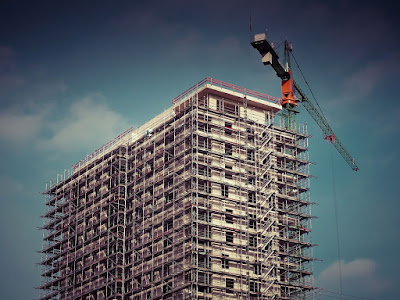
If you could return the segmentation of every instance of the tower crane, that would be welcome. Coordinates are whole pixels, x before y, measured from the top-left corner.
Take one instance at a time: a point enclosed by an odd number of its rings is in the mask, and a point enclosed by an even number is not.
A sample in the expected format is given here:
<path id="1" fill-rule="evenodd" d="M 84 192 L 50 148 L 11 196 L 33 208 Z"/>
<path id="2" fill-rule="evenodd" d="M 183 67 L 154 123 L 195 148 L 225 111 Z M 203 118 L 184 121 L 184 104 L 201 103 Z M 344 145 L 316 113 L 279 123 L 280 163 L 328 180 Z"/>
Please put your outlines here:
<path id="1" fill-rule="evenodd" d="M 295 123 L 296 114 L 300 111 L 297 111 L 298 103 L 301 103 L 321 129 L 325 136 L 324 139 L 330 141 L 339 153 L 351 168 L 354 171 L 358 171 L 359 169 L 354 159 L 349 153 L 334 133 L 323 114 L 317 109 L 301 89 L 298 84 L 294 81 L 290 67 L 290 54 L 292 48 L 288 41 L 285 41 L 284 53 L 284 61 L 282 64 L 274 48 L 274 44 L 268 41 L 266 33 L 255 34 L 250 44 L 258 50 L 262 57 L 262 63 L 265 65 L 271 65 L 278 77 L 280 77 L 282 81 L 282 98 L 281 102 L 282 108 L 282 115 L 286 128 L 291 129 Z"/>

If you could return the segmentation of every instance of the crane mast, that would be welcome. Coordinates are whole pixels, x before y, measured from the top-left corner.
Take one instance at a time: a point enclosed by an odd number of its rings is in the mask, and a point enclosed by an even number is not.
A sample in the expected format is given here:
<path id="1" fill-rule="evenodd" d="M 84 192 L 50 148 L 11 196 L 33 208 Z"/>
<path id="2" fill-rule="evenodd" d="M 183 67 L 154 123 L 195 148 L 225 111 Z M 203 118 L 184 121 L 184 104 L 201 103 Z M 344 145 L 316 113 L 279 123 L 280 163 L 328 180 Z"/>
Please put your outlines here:
<path id="1" fill-rule="evenodd" d="M 292 51 L 291 47 L 287 41 L 285 41 L 284 58 L 284 64 L 280 62 L 279 57 L 274 48 L 273 44 L 268 42 L 266 33 L 255 34 L 251 44 L 254 48 L 258 50 L 262 57 L 262 63 L 265 65 L 271 65 L 278 77 L 280 77 L 282 81 L 282 98 L 281 102 L 282 108 L 282 118 L 284 121 L 285 127 L 289 129 L 296 129 L 296 114 L 300 112 L 297 109 L 299 101 L 308 112 L 320 128 L 325 136 L 325 139 L 331 142 L 332 144 L 343 158 L 352 169 L 354 171 L 358 171 L 359 169 L 354 159 L 349 153 L 334 133 L 326 119 L 316 108 L 294 80 L 291 73 L 290 66 L 290 51 Z"/>

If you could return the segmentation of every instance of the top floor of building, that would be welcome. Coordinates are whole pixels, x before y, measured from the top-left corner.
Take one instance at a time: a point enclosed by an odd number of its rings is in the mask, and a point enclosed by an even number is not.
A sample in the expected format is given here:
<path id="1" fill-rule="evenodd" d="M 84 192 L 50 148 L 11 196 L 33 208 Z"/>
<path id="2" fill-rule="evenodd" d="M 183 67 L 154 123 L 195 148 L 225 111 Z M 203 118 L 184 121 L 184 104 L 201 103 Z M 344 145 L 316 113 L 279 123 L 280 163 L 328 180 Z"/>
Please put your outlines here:
<path id="1" fill-rule="evenodd" d="M 237 118 L 245 118 L 259 124 L 264 124 L 269 121 L 270 122 L 281 109 L 280 99 L 268 95 L 231 84 L 212 78 L 205 78 L 182 93 L 173 99 L 170 107 L 149 121 L 135 129 L 131 127 L 127 130 L 78 162 L 72 166 L 72 170 L 68 174 L 72 176 L 77 173 L 80 169 L 84 168 L 97 159 L 109 153 L 114 149 L 123 144 L 132 144 L 152 134 L 167 123 L 171 122 L 177 118 L 186 110 L 194 106 L 205 107 L 210 110 L 217 111 L 222 115 Z M 50 183 L 45 190 L 51 189 L 69 178 L 64 177 L 60 182 Z"/>

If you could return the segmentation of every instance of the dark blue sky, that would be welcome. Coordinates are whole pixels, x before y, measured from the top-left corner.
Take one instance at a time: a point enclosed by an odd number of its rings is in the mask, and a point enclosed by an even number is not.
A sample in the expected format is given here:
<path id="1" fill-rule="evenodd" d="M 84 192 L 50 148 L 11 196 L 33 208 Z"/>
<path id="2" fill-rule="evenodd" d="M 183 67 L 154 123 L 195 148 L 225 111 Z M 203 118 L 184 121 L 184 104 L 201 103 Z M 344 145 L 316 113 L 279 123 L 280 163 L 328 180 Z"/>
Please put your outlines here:
<path id="1" fill-rule="evenodd" d="M 399 206 L 398 185 L 400 164 L 398 159 L 400 106 L 396 89 L 399 66 L 399 25 L 398 10 L 393 1 L 264 1 L 248 3 L 227 1 L 152 1 L 147 3 L 126 1 L 1 1 L 0 8 L 0 198 L 2 206 L 0 213 L 0 260 L 3 270 L 0 276 L 2 298 L 17 299 L 31 299 L 38 296 L 33 287 L 40 283 L 40 269 L 34 265 L 41 259 L 35 251 L 40 250 L 42 234 L 37 228 L 43 223 L 44 200 L 40 194 L 49 180 L 127 128 L 142 124 L 169 106 L 172 98 L 207 76 L 279 97 L 280 82 L 271 68 L 262 66 L 259 55 L 249 44 L 249 16 L 253 15 L 253 32 L 263 32 L 268 28 L 268 35 L 277 45 L 287 37 L 293 43 L 294 53 L 333 129 L 360 165 L 360 172 L 354 173 L 329 144 L 322 139 L 322 133 L 304 110 L 299 116 L 300 122 L 307 123 L 313 137 L 310 141 L 310 158 L 317 163 L 310 170 L 317 177 L 311 181 L 311 199 L 319 204 L 314 207 L 313 239 L 318 245 L 313 254 L 322 260 L 314 263 L 316 282 L 327 291 L 339 292 L 331 156 L 333 160 L 339 215 L 339 224 L 344 292 L 350 295 L 380 299 L 398 299 L 400 276 L 397 271 L 400 266 L 398 255 L 400 236 L 397 231 Z M 295 77 L 300 81 L 299 72 L 294 69 Z"/>

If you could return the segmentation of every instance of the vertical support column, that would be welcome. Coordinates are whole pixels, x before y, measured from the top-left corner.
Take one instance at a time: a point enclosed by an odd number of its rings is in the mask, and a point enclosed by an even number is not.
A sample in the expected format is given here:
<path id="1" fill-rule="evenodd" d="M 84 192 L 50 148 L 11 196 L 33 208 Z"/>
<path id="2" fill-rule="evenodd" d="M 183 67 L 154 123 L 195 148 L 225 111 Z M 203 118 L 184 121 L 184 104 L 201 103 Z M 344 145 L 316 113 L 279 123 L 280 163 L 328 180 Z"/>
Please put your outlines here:
<path id="1" fill-rule="evenodd" d="M 246 285 L 240 289 L 243 296 L 250 299 L 250 271 L 251 267 L 250 262 L 250 250 L 249 246 L 250 242 L 250 230 L 249 223 L 250 221 L 249 194 L 252 194 L 252 187 L 250 184 L 249 175 L 252 171 L 256 172 L 256 162 L 249 157 L 249 154 L 252 150 L 252 146 L 248 147 L 249 135 L 251 135 L 251 126 L 248 121 L 247 110 L 247 98 L 248 97 L 244 96 L 243 101 L 243 105 L 244 115 L 242 119 L 239 115 L 239 120 L 242 120 L 238 133 L 242 130 L 246 133 L 243 136 L 244 140 L 243 147 L 244 147 L 245 155 L 244 163 L 242 163 L 242 160 L 239 160 L 239 170 L 243 171 L 244 168 L 245 172 L 243 175 L 246 185 L 246 190 L 247 196 L 245 200 L 245 239 L 246 239 L 245 243 L 244 260 L 246 264 L 245 275 Z M 257 250 L 254 259 L 257 263 L 258 260 L 258 252 Z M 243 259 L 243 253 L 240 258 Z M 248 292 L 243 292 L 245 290 Z M 237 144 L 240 145 L 240 142 Z"/>
<path id="2" fill-rule="evenodd" d="M 112 160 L 111 161 L 110 171 L 111 175 L 110 180 L 110 197 L 108 205 L 108 245 L 107 266 L 108 278 L 107 283 L 106 298 L 111 297 L 114 299 L 122 300 L 125 292 L 125 270 L 126 234 L 126 208 L 127 186 L 127 151 L 126 146 L 121 146 L 116 150 L 114 151 Z"/>
<path id="3" fill-rule="evenodd" d="M 199 189 L 198 166 L 198 161 L 199 153 L 198 148 L 199 144 L 198 127 L 198 93 L 195 96 L 191 98 L 192 102 L 192 145 L 196 145 L 192 149 L 192 202 L 191 216 L 192 222 L 192 256 L 191 260 L 192 266 L 192 295 L 191 299 L 198 300 L 198 286 L 199 282 L 198 273 L 198 258 L 199 260 L 198 251 L 199 228 L 198 217 L 198 203 Z"/>
<path id="4" fill-rule="evenodd" d="M 276 267 L 275 242 L 275 233 L 274 224 L 276 220 L 274 211 L 275 207 L 273 199 L 274 199 L 274 190 L 272 186 L 271 170 L 272 162 L 272 151 L 270 145 L 272 138 L 270 131 L 271 122 L 260 126 L 257 136 L 257 155 L 256 160 L 258 165 L 257 170 L 257 179 L 258 184 L 257 193 L 257 205 L 259 212 L 259 228 L 258 232 L 260 241 L 260 245 L 259 249 L 261 268 L 261 276 L 260 297 L 263 299 L 273 299 L 275 296 L 274 286 L 275 280 Z"/>

